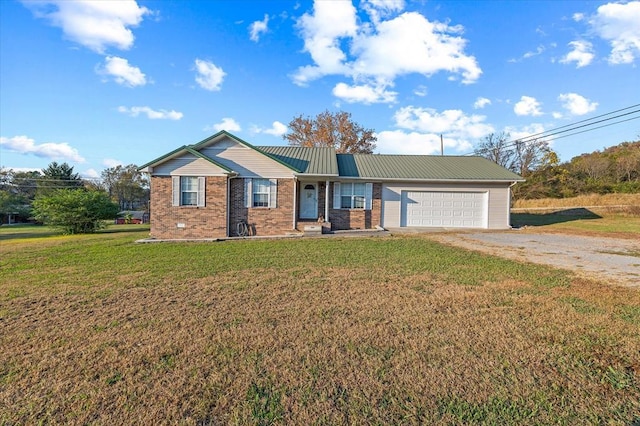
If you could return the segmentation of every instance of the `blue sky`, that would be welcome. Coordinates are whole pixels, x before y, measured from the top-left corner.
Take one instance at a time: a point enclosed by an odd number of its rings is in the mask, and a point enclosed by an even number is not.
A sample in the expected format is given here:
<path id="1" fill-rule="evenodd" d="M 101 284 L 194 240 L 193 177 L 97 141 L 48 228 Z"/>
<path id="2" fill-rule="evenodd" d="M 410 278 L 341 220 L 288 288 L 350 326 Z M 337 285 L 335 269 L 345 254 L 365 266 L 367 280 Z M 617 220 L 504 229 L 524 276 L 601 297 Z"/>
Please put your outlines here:
<path id="1" fill-rule="evenodd" d="M 487 133 L 507 131 L 515 138 L 552 129 L 640 103 L 640 2 L 546 1 L 417 1 L 388 0 L 292 2 L 288 1 L 21 1 L 1 0 L 0 9 L 0 165 L 17 170 L 45 168 L 51 161 L 67 162 L 85 177 L 96 177 L 107 167 L 131 163 L 140 165 L 185 144 L 195 143 L 224 129 L 255 145 L 281 145 L 289 122 L 297 115 L 313 116 L 325 110 L 351 112 L 353 120 L 376 131 L 378 139 L 376 153 L 439 154 L 441 133 L 445 142 L 445 154 L 467 154 Z M 631 121 L 551 142 L 563 162 L 577 155 L 639 138 L 640 120 Z"/>

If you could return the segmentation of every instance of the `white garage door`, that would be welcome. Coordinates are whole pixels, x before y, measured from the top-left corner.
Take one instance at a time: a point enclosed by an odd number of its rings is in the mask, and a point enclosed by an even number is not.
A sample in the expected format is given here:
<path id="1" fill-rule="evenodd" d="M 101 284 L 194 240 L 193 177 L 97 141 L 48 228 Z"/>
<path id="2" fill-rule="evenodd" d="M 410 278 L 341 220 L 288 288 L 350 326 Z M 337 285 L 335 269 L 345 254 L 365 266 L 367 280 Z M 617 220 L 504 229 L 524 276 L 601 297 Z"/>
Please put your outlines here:
<path id="1" fill-rule="evenodd" d="M 472 228 L 487 228 L 487 192 L 446 192 L 402 191 L 401 218 L 401 226 L 406 226 Z"/>

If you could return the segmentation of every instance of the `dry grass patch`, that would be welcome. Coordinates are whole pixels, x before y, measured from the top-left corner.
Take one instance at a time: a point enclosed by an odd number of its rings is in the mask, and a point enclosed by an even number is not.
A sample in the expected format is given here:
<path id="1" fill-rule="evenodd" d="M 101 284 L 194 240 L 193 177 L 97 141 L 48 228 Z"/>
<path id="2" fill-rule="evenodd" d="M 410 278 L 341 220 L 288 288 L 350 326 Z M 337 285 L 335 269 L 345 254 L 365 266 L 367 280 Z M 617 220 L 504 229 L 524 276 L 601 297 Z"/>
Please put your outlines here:
<path id="1" fill-rule="evenodd" d="M 1 423 L 284 424 L 412 424 L 427 423 L 462 424 L 599 423 L 628 424 L 640 413 L 640 341 L 637 332 L 640 321 L 640 292 L 602 286 L 595 282 L 570 279 L 564 272 L 522 264 L 442 246 L 418 236 L 381 239 L 347 239 L 243 242 L 237 243 L 136 246 L 117 239 L 103 244 L 76 239 L 76 247 L 63 251 L 75 260 L 75 270 L 64 261 L 60 246 L 32 248 L 41 257 L 42 273 L 53 273 L 60 263 L 69 268 L 48 285 L 38 286 L 33 274 L 10 276 L 3 273 L 19 266 L 19 254 L 3 252 L 0 289 L 2 307 L 0 326 L 0 419 Z M 74 281 L 83 271 L 103 278 L 80 283 Z M 137 265 L 128 267 L 117 258 L 136 253 Z M 110 258 L 99 260 L 111 253 L 106 244 L 119 248 Z M 85 258 L 73 258 L 76 249 L 85 252 Z M 175 259 L 189 259 L 174 267 Z"/>
<path id="2" fill-rule="evenodd" d="M 640 206 L 640 194 L 624 194 L 618 193 L 616 194 L 591 194 L 568 198 L 523 199 L 515 200 L 513 204 L 513 208 L 553 208 L 582 207 L 605 206 Z"/>

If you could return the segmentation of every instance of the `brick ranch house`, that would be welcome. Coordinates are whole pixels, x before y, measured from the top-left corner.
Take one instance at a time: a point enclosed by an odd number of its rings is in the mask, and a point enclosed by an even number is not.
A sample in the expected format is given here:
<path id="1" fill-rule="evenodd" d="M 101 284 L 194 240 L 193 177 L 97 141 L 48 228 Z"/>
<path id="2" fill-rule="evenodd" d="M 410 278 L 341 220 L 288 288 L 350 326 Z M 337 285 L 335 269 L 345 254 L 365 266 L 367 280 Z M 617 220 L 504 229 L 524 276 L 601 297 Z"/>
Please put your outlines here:
<path id="1" fill-rule="evenodd" d="M 251 235 L 280 235 L 303 230 L 305 225 L 321 225 L 327 230 L 363 229 L 405 227 L 435 227 L 505 229 L 510 227 L 510 189 L 521 177 L 482 157 L 360 154 L 337 154 L 333 148 L 319 148 L 280 146 L 253 146 L 224 130 L 196 144 L 183 146 L 138 168 L 150 175 L 151 188 L 150 205 L 151 237 L 161 239 L 199 239 L 235 236 L 247 228 Z"/>

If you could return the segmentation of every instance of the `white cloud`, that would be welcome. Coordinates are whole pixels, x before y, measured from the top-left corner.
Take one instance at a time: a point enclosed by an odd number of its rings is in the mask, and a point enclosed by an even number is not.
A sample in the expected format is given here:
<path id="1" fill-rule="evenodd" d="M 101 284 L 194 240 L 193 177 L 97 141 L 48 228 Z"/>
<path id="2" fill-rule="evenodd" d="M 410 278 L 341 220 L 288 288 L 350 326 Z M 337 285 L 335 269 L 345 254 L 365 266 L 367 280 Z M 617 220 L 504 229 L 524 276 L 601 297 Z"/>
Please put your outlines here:
<path id="1" fill-rule="evenodd" d="M 142 86 L 146 85 L 146 76 L 138 67 L 132 66 L 129 64 L 127 59 L 113 56 L 107 56 L 103 67 L 98 68 L 97 72 L 102 75 L 111 76 L 118 84 L 129 87 Z"/>
<path id="2" fill-rule="evenodd" d="M 110 168 L 120 166 L 125 164 L 122 161 L 114 159 L 106 158 L 102 161 L 102 163 L 105 167 Z"/>
<path id="3" fill-rule="evenodd" d="M 221 90 L 221 85 L 226 74 L 222 69 L 211 62 L 203 60 L 197 59 L 196 58 L 195 63 L 197 74 L 195 79 L 199 86 L 206 90 L 213 91 L 217 91 Z"/>
<path id="4" fill-rule="evenodd" d="M 59 0 L 23 1 L 23 4 L 32 10 L 36 16 L 47 19 L 56 27 L 60 27 L 67 38 L 88 48 L 102 54 L 109 45 L 122 50 L 128 49 L 133 45 L 134 36 L 130 28 L 139 25 L 145 15 L 152 13 L 148 8 L 138 6 L 137 2 L 133 0 L 109 1 L 96 1 L 86 0 L 80 1 Z"/>
<path id="5" fill-rule="evenodd" d="M 587 113 L 595 111 L 598 105 L 598 102 L 592 102 L 582 96 L 575 93 L 568 93 L 564 94 L 560 94 L 557 99 L 562 102 L 562 106 L 573 115 L 578 116 L 587 114 Z"/>
<path id="6" fill-rule="evenodd" d="M 426 96 L 428 94 L 428 90 L 426 86 L 422 85 L 419 85 L 414 91 L 413 93 L 417 96 L 422 97 Z"/>
<path id="7" fill-rule="evenodd" d="M 253 127 L 252 130 L 253 133 L 262 133 L 272 135 L 278 137 L 280 137 L 286 133 L 288 129 L 286 125 L 278 121 L 274 121 L 271 128 L 264 129 L 257 127 Z"/>
<path id="8" fill-rule="evenodd" d="M 626 4 L 618 3 L 609 3 L 598 7 L 596 15 L 589 21 L 592 28 L 601 38 L 610 42 L 612 49 L 608 61 L 612 64 L 626 64 L 633 63 L 640 55 L 640 1 L 632 1 Z"/>
<path id="9" fill-rule="evenodd" d="M 415 132 L 408 132 L 400 130 L 384 131 L 377 133 L 376 151 L 385 154 L 425 155 L 440 154 L 440 136 L 435 134 L 431 134 Z M 457 140 L 448 138 L 443 138 L 445 148 L 454 149 L 459 152 L 471 150 L 471 144 L 459 144 Z"/>
<path id="10" fill-rule="evenodd" d="M 368 14 L 373 22 L 378 23 L 382 18 L 387 17 L 394 12 L 399 12 L 403 10 L 405 6 L 404 0 L 363 0 L 360 5 Z"/>
<path id="11" fill-rule="evenodd" d="M 0 146 L 9 151 L 25 155 L 31 154 L 36 156 L 53 160 L 67 160 L 82 163 L 86 160 L 79 154 L 78 150 L 72 147 L 67 143 L 47 143 L 36 145 L 34 140 L 25 136 L 15 136 L 11 138 L 0 137 Z"/>
<path id="12" fill-rule="evenodd" d="M 85 171 L 80 173 L 83 178 L 95 179 L 100 178 L 100 173 L 98 173 L 95 169 L 91 168 Z"/>
<path id="13" fill-rule="evenodd" d="M 263 21 L 256 21 L 251 24 L 249 28 L 250 32 L 250 39 L 255 42 L 258 42 L 261 34 L 266 33 L 268 29 L 269 16 L 265 13 Z"/>
<path id="14" fill-rule="evenodd" d="M 442 134 L 445 148 L 453 149 L 459 152 L 469 151 L 472 146 L 472 142 L 494 131 L 493 126 L 484 122 L 487 117 L 480 115 L 468 115 L 459 110 L 447 110 L 440 112 L 430 108 L 423 108 L 410 106 L 399 109 L 394 115 L 395 124 L 402 130 L 379 132 L 377 144 L 380 152 L 391 153 L 423 154 L 438 153 L 440 149 L 440 136 Z"/>
<path id="15" fill-rule="evenodd" d="M 342 75 L 353 79 L 353 85 L 342 84 L 337 92 L 354 101 L 372 102 L 372 93 L 362 93 L 368 85 L 370 90 L 374 85 L 365 82 L 372 81 L 392 86 L 396 77 L 413 73 L 429 76 L 442 71 L 448 72 L 453 79 L 461 78 L 464 84 L 476 82 L 482 72 L 474 57 L 464 54 L 466 40 L 460 37 L 463 27 L 430 21 L 417 12 L 406 12 L 394 17 L 387 17 L 402 10 L 403 2 L 385 1 L 366 1 L 362 7 L 370 14 L 371 22 L 358 22 L 357 12 L 352 3 L 344 1 L 337 2 L 315 1 L 313 14 L 304 14 L 298 23 L 305 45 L 305 51 L 311 55 L 314 64 L 301 67 L 293 74 L 295 84 L 303 85 L 327 75 Z M 396 96 L 384 96 L 375 98 L 377 102 L 394 102 Z"/>
<path id="16" fill-rule="evenodd" d="M 561 63 L 567 63 L 576 62 L 576 67 L 579 68 L 589 65 L 591 63 L 595 56 L 593 52 L 593 47 L 591 43 L 587 41 L 577 40 L 579 41 L 573 41 L 568 44 L 574 49 L 561 59 L 560 60 Z"/>
<path id="17" fill-rule="evenodd" d="M 231 132 L 237 132 L 241 131 L 241 127 L 239 123 L 232 118 L 224 117 L 221 122 L 208 126 L 203 130 L 208 131 L 214 131 L 218 132 L 224 130 Z"/>
<path id="18" fill-rule="evenodd" d="M 310 54 L 316 66 L 306 66 L 299 68 L 293 77 L 295 84 L 304 85 L 313 80 L 329 74 L 348 74 L 348 67 L 342 63 L 347 57 L 340 47 L 340 38 L 355 37 L 358 28 L 356 22 L 356 11 L 351 2 L 343 1 L 331 2 L 315 1 L 314 6 L 314 11 L 312 15 L 305 13 L 298 22 L 298 26 L 301 30 L 304 41 L 304 50 Z"/>
<path id="19" fill-rule="evenodd" d="M 527 52 L 523 55 L 524 60 L 525 59 L 542 54 L 546 49 L 544 46 L 541 45 L 537 47 L 535 51 L 531 51 Z"/>
<path id="20" fill-rule="evenodd" d="M 505 127 L 504 132 L 509 134 L 509 139 L 512 141 L 531 137 L 532 135 L 536 135 L 544 132 L 545 130 L 543 125 L 539 123 L 534 123 L 521 127 L 509 126 Z M 548 138 L 544 138 L 545 140 Z"/>
<path id="21" fill-rule="evenodd" d="M 527 96 L 522 96 L 520 101 L 514 105 L 514 111 L 516 115 L 523 116 L 538 116 L 543 114 L 540 108 L 541 104 L 535 98 Z"/>
<path id="22" fill-rule="evenodd" d="M 333 90 L 333 95 L 349 103 L 354 103 L 358 102 L 366 104 L 379 103 L 387 103 L 396 102 L 397 92 L 386 91 L 387 84 L 381 83 L 383 84 L 363 85 L 355 85 L 351 86 L 344 83 L 338 83 Z"/>
<path id="23" fill-rule="evenodd" d="M 183 113 L 179 112 L 173 110 L 169 111 L 163 109 L 159 110 L 154 110 L 147 106 L 136 106 L 128 108 L 129 107 L 121 106 L 117 108 L 119 112 L 130 115 L 132 117 L 136 117 L 141 114 L 145 114 L 149 119 L 158 119 L 179 120 L 183 117 Z"/>
<path id="24" fill-rule="evenodd" d="M 473 106 L 474 109 L 481 109 L 488 105 L 491 105 L 491 100 L 487 98 L 483 97 L 478 97 L 474 103 Z"/>
<path id="25" fill-rule="evenodd" d="M 575 13 L 572 15 L 572 19 L 576 22 L 579 22 L 583 20 L 585 17 L 586 16 L 582 13 Z"/>

